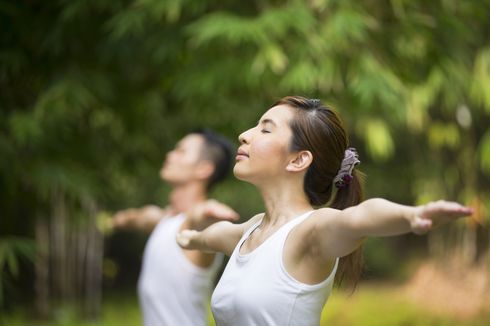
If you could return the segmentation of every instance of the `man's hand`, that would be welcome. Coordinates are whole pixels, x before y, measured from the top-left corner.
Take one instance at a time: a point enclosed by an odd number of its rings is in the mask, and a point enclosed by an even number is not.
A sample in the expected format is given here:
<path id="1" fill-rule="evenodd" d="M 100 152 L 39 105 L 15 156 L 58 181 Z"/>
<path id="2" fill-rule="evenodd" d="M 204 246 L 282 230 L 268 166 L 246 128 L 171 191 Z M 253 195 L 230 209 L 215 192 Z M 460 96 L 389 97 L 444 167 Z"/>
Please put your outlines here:
<path id="1" fill-rule="evenodd" d="M 187 214 L 189 220 L 189 224 L 187 228 L 201 230 L 214 223 L 218 221 L 226 220 L 227 221 L 237 221 L 239 218 L 239 214 L 228 206 L 215 200 L 210 199 L 193 207 Z"/>
<path id="2" fill-rule="evenodd" d="M 412 231 L 417 234 L 423 234 L 429 231 L 430 229 L 457 219 L 463 217 L 471 215 L 473 213 L 473 209 L 468 207 L 463 206 L 458 203 L 439 200 L 441 201 L 431 202 L 425 205 L 418 207 L 415 215 L 411 218 L 410 223 Z"/>
<path id="3" fill-rule="evenodd" d="M 121 229 L 139 229 L 145 231 L 151 231 L 161 219 L 167 215 L 167 211 L 157 206 L 153 205 L 147 205 L 142 208 L 138 209 L 129 209 L 117 212 L 114 216 L 112 224 L 114 228 Z"/>

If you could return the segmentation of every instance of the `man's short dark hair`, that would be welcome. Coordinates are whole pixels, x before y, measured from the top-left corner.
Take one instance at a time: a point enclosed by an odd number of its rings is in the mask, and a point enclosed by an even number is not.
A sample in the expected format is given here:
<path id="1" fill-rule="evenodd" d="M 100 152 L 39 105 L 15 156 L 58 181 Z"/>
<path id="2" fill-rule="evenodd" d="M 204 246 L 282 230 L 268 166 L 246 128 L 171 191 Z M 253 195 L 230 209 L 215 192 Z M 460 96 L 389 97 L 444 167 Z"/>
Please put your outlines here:
<path id="1" fill-rule="evenodd" d="M 233 148 L 231 142 L 222 136 L 209 129 L 199 128 L 191 132 L 191 134 L 197 134 L 203 137 L 204 141 L 204 145 L 201 151 L 201 158 L 213 162 L 215 168 L 213 173 L 210 177 L 207 186 L 208 190 L 212 188 L 213 186 L 226 178 L 231 169 Z"/>

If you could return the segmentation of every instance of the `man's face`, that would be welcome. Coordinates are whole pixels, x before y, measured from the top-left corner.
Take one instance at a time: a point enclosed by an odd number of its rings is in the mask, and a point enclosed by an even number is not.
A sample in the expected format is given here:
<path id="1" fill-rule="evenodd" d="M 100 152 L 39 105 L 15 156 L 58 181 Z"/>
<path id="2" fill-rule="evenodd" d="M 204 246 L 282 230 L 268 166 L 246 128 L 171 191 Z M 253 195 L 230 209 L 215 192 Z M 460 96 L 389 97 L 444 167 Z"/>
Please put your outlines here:
<path id="1" fill-rule="evenodd" d="M 160 171 L 160 175 L 163 180 L 171 184 L 180 184 L 185 183 L 199 179 L 197 166 L 202 162 L 201 157 L 202 148 L 204 145 L 204 141 L 203 137 L 197 134 L 191 134 L 186 136 L 177 143 L 174 149 L 167 153 L 164 163 Z"/>

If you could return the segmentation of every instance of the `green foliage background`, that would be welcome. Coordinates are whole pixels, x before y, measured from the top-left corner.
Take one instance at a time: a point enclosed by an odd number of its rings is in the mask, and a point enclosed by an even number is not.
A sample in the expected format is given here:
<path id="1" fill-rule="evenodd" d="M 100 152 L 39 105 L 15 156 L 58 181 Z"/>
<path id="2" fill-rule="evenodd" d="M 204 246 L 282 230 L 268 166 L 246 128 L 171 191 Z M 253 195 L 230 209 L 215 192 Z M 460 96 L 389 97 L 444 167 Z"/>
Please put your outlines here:
<path id="1" fill-rule="evenodd" d="M 490 201 L 490 1 L 354 0 L 225 1 L 153 0 L 73 0 L 33 1 L 0 1 L 0 233 L 33 237 L 35 217 L 49 217 L 53 208 L 53 194 L 61 190 L 67 197 L 71 219 L 84 221 L 83 198 L 95 199 L 100 209 L 109 213 L 122 208 L 152 203 L 164 205 L 168 189 L 158 178 L 158 171 L 165 154 L 181 136 L 196 126 L 211 127 L 233 139 L 241 132 L 254 125 L 261 114 L 279 97 L 295 94 L 322 99 L 340 112 L 350 131 L 353 145 L 360 150 L 363 171 L 367 173 L 367 197 L 381 196 L 407 205 L 442 198 L 458 200 L 478 207 L 477 221 L 485 223 Z M 260 198 L 251 186 L 230 180 L 213 194 L 233 206 L 246 218 L 261 210 Z"/>

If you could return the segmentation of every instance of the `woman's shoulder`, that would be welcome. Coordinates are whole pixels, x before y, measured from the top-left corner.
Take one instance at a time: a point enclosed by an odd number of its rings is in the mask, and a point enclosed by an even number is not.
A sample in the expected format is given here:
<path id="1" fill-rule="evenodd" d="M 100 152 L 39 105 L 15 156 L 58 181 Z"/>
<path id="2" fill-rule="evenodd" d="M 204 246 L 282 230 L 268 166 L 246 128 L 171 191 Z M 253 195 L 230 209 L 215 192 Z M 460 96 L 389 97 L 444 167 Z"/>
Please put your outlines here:
<path id="1" fill-rule="evenodd" d="M 312 214 L 312 217 L 315 218 L 328 218 L 329 216 L 336 215 L 338 214 L 340 210 L 334 208 L 328 207 L 324 207 L 316 209 L 315 209 Z"/>
<path id="2" fill-rule="evenodd" d="M 313 229 L 318 227 L 320 225 L 327 223 L 327 224 L 331 221 L 333 221 L 340 211 L 336 209 L 328 207 L 321 207 L 323 208 L 318 208 L 312 211 L 312 213 L 304 220 L 300 223 L 296 229 L 299 230 L 299 233 L 307 233 L 307 234 L 311 233 Z"/>

